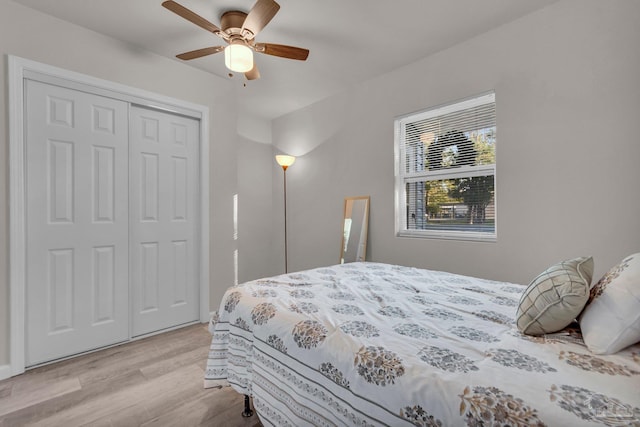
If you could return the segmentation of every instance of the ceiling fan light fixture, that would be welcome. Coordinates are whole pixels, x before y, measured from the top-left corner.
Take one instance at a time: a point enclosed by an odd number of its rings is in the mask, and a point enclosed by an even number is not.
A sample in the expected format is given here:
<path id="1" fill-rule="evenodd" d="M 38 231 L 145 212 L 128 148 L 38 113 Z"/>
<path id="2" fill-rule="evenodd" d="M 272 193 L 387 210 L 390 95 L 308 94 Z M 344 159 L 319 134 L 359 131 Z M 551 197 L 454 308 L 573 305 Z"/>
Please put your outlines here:
<path id="1" fill-rule="evenodd" d="M 250 71 L 253 67 L 253 51 L 247 46 L 241 42 L 239 43 L 233 43 L 224 48 L 225 58 L 225 64 L 227 68 L 235 72 L 242 73 Z"/>
<path id="2" fill-rule="evenodd" d="M 260 72 L 253 59 L 253 52 L 284 58 L 305 61 L 309 54 L 309 50 L 297 47 L 270 43 L 256 43 L 255 37 L 272 19 L 280 9 L 280 5 L 274 0 L 256 0 L 256 2 L 248 13 L 236 10 L 225 11 L 220 18 L 221 28 L 196 13 L 173 0 L 163 0 L 162 6 L 177 15 L 224 40 L 229 46 L 211 46 L 179 54 L 175 56 L 182 60 L 191 60 L 225 51 L 225 66 L 234 73 L 243 73 L 246 80 L 260 79 Z"/>

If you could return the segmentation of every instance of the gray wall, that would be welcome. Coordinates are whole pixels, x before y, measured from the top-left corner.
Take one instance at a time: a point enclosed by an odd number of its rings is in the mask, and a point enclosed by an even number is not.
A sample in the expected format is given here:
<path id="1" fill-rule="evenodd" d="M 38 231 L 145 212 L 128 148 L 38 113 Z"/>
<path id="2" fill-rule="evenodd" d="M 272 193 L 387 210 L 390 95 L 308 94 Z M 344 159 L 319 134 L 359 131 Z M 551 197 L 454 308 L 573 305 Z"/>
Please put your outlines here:
<path id="1" fill-rule="evenodd" d="M 238 144 L 238 264 L 239 270 L 238 279 L 240 283 L 258 278 L 281 274 L 283 270 L 283 260 L 280 256 L 282 251 L 274 251 L 273 244 L 274 229 L 272 225 L 274 209 L 272 195 L 272 180 L 279 167 L 274 160 L 273 147 L 269 144 L 255 141 L 242 137 Z"/>
<path id="2" fill-rule="evenodd" d="M 24 7 L 7 0 L 0 0 L 0 53 L 2 57 L 0 96 L 0 179 L 0 367 L 8 362 L 9 344 L 8 223 L 8 146 L 9 137 L 7 104 L 7 53 L 18 56 L 195 103 L 208 106 L 210 110 L 210 210 L 211 214 L 210 243 L 211 264 L 210 307 L 217 309 L 224 290 L 233 283 L 233 249 L 237 246 L 233 239 L 232 202 L 237 186 L 237 138 L 234 88 L 227 81 L 171 60 L 152 54 Z"/>
<path id="3" fill-rule="evenodd" d="M 337 263 L 344 196 L 371 195 L 368 260 L 410 265 L 526 284 L 549 264 L 571 257 L 594 255 L 597 278 L 624 256 L 640 250 L 640 167 L 640 143 L 637 124 L 640 111 L 640 24 L 640 2 L 630 0 L 600 1 L 565 0 L 439 53 L 385 75 L 274 121 L 272 139 L 279 150 L 300 156 L 289 172 L 289 255 L 290 271 Z M 393 117 L 488 91 L 496 90 L 498 143 L 497 154 L 497 243 L 489 243 L 399 238 L 394 235 L 394 196 Z M 274 175 L 274 205 L 280 204 L 276 190 L 280 179 Z"/>

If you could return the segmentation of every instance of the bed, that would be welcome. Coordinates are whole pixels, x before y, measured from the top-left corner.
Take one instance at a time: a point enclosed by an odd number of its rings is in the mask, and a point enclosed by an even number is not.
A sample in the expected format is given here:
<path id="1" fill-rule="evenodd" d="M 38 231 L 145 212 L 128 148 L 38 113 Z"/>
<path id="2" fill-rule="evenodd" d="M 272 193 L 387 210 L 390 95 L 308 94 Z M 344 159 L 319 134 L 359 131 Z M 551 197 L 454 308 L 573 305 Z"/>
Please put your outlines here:
<path id="1" fill-rule="evenodd" d="M 514 315 L 525 286 L 421 269 L 370 262 L 359 262 L 315 269 L 248 282 L 226 290 L 212 332 L 213 336 L 205 376 L 205 387 L 228 384 L 238 392 L 252 397 L 255 410 L 264 425 L 290 426 L 379 425 L 458 426 L 627 425 L 640 426 L 640 345 L 632 346 L 613 355 L 599 357 L 589 352 L 574 324 L 558 333 L 539 336 L 522 335 L 514 325 Z"/>

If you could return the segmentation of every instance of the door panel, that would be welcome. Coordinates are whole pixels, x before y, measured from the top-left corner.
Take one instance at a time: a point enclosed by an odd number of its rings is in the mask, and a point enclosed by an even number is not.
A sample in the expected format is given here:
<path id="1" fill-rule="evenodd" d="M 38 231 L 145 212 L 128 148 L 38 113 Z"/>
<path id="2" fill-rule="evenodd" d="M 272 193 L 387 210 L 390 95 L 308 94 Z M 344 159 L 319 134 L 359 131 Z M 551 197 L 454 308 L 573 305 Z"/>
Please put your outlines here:
<path id="1" fill-rule="evenodd" d="M 26 79 L 26 151 L 27 213 L 26 362 L 28 366 L 127 340 L 129 336 L 128 285 L 128 105 L 124 102 Z"/>
<path id="2" fill-rule="evenodd" d="M 199 316 L 199 285 L 197 279 L 198 260 L 197 251 L 197 216 L 199 124 L 197 120 L 132 105 L 130 114 L 131 186 L 131 269 L 132 291 L 132 335 L 136 336 L 197 320 Z"/>

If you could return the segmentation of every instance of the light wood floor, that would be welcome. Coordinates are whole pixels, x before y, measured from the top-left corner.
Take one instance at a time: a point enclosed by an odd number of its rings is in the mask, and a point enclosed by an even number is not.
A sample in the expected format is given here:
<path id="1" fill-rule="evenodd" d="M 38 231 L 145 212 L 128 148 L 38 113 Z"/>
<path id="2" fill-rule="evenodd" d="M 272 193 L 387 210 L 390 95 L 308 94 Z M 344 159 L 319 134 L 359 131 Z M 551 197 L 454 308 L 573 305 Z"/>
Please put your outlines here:
<path id="1" fill-rule="evenodd" d="M 211 338 L 206 325 L 198 324 L 31 370 L 23 374 L 0 382 L 0 427 L 27 426 L 164 426 L 261 426 L 256 414 L 247 419 L 242 417 L 243 397 L 231 388 L 203 389 L 203 375 Z"/>

